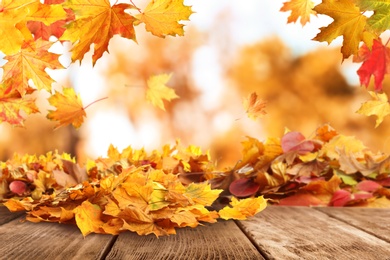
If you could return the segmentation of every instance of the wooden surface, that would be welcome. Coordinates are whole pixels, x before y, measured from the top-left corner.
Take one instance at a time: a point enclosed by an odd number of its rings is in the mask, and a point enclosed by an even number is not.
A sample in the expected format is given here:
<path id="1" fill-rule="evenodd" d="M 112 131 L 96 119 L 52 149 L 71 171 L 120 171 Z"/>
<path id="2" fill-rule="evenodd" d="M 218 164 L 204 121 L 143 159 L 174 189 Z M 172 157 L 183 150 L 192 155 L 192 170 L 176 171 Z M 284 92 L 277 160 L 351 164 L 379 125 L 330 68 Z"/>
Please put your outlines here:
<path id="1" fill-rule="evenodd" d="M 118 236 L 92 234 L 84 238 L 76 226 L 53 223 L 37 223 L 23 222 L 23 214 L 11 213 L 4 207 L 0 207 L 0 259 L 26 259 L 31 260 L 40 259 L 220 259 L 371 259 L 390 260 L 390 210 L 384 209 L 352 208 L 326 208 L 284 207 L 270 206 L 254 218 L 246 221 L 221 221 L 215 224 L 205 224 L 194 229 L 190 228 L 178 229 L 176 235 L 157 238 L 153 235 L 142 236 L 129 232 L 122 233 Z"/>

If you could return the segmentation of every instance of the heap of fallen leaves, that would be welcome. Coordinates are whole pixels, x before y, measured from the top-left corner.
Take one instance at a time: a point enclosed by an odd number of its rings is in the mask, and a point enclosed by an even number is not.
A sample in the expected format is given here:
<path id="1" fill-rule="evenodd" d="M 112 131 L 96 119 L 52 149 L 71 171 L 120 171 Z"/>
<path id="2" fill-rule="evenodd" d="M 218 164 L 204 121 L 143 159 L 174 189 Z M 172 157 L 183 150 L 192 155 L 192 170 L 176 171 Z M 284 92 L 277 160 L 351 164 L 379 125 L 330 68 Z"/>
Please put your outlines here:
<path id="1" fill-rule="evenodd" d="M 315 136 L 311 139 L 307 139 L 299 132 L 288 132 L 281 138 L 269 138 L 263 142 L 250 137 L 243 144 L 243 158 L 234 167 L 219 172 L 209 155 L 196 146 L 183 147 L 178 143 L 172 146 L 165 145 L 160 152 L 156 150 L 148 154 L 143 149 L 135 150 L 129 147 L 120 152 L 114 146 L 109 148 L 107 157 L 89 161 L 83 166 L 79 166 L 68 154 L 49 153 L 44 156 L 17 155 L 5 162 L 0 162 L 0 198 L 10 211 L 27 211 L 27 220 L 34 222 L 42 221 L 68 223 L 76 223 L 84 236 L 92 232 L 114 234 L 128 230 L 144 235 L 152 233 L 157 236 L 175 234 L 175 228 L 186 227 L 196 227 L 202 222 L 215 223 L 218 218 L 243 220 L 263 210 L 268 202 L 281 205 L 338 206 L 390 207 L 390 156 L 381 153 L 375 154 L 370 151 L 358 140 L 353 137 L 341 135 L 327 124 L 317 129 Z"/>

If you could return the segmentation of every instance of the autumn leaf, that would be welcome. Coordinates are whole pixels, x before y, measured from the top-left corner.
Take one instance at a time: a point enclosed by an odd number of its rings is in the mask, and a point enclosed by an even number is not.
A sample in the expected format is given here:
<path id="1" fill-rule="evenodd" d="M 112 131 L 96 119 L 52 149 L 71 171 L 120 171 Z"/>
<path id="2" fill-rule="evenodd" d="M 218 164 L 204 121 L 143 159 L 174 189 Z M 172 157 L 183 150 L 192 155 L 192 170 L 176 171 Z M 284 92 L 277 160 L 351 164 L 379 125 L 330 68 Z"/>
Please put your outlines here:
<path id="1" fill-rule="evenodd" d="M 86 200 L 78 207 L 74 209 L 74 211 L 76 223 L 78 227 L 82 233 L 84 237 L 89 234 L 93 232 L 98 233 L 100 228 L 103 224 L 103 222 L 101 219 L 102 211 L 99 205 L 93 204 L 87 200 Z"/>
<path id="2" fill-rule="evenodd" d="M 230 219 L 240 220 L 244 220 L 248 218 L 253 216 L 266 208 L 267 204 L 267 200 L 262 196 L 255 198 L 248 198 L 239 200 L 233 196 L 230 204 L 231 206 L 227 206 L 222 209 L 218 212 L 220 218 L 227 220 Z"/>
<path id="3" fill-rule="evenodd" d="M 365 42 L 367 46 L 372 47 L 372 40 L 377 37 L 364 30 L 365 29 L 367 17 L 362 14 L 360 9 L 355 5 L 353 1 L 347 0 L 341 0 L 337 1 L 331 0 L 323 0 L 322 3 L 314 7 L 314 10 L 319 14 L 324 14 L 329 16 L 335 20 L 332 23 L 326 27 L 320 28 L 320 33 L 313 39 L 319 41 L 327 41 L 329 45 L 334 39 L 340 36 L 343 36 L 343 44 L 341 51 L 343 55 L 343 59 L 345 59 L 352 55 L 356 54 L 358 52 L 359 44 L 362 40 Z"/>
<path id="4" fill-rule="evenodd" d="M 36 99 L 30 95 L 26 95 L 22 97 L 19 92 L 10 88 L 6 88 L 4 85 L 0 85 L 0 122 L 7 122 L 14 126 L 24 126 L 24 122 L 26 115 L 40 112 L 35 103 Z M 28 92 L 31 93 L 31 91 Z"/>
<path id="5" fill-rule="evenodd" d="M 9 61 L 3 66 L 4 72 L 3 80 L 5 81 L 12 82 L 11 87 L 19 92 L 23 97 L 30 86 L 28 82 L 31 79 L 37 89 L 44 89 L 51 93 L 51 86 L 55 81 L 47 74 L 46 69 L 60 69 L 64 68 L 58 60 L 60 55 L 52 53 L 47 50 L 54 44 L 40 39 L 32 43 L 33 42 L 24 43 L 21 50 L 17 54 L 6 56 L 5 59 Z"/>
<path id="6" fill-rule="evenodd" d="M 390 28 L 390 1 L 388 0 L 355 0 L 355 1 L 362 11 L 373 11 L 374 13 L 368 18 L 367 23 L 369 29 L 373 30 L 376 34 L 380 34 Z"/>
<path id="7" fill-rule="evenodd" d="M 366 146 L 359 140 L 352 136 L 337 135 L 333 138 L 327 143 L 324 144 L 320 151 L 320 156 L 326 156 L 331 159 L 338 160 L 340 157 L 340 150 L 342 150 L 347 154 L 352 154 L 355 156 L 362 154 L 364 149 L 366 149 Z"/>
<path id="8" fill-rule="evenodd" d="M 211 205 L 218 197 L 218 195 L 224 190 L 211 189 L 210 185 L 206 183 L 191 183 L 186 189 L 184 194 L 183 195 L 190 199 L 195 203 L 206 206 L 211 206 Z"/>
<path id="9" fill-rule="evenodd" d="M 259 117 L 262 117 L 268 113 L 265 110 L 265 109 L 267 102 L 260 99 L 258 99 L 258 97 L 256 93 L 254 92 L 250 94 L 250 96 L 246 99 L 244 100 L 243 104 L 247 114 L 250 119 L 255 120 Z"/>
<path id="10" fill-rule="evenodd" d="M 125 11 L 135 8 L 133 5 L 123 3 L 110 6 L 110 2 L 107 0 L 77 0 L 73 1 L 67 1 L 63 4 L 64 8 L 69 8 L 75 13 L 75 20 L 69 23 L 65 32 L 60 38 L 60 40 L 70 41 L 74 44 L 72 50 L 72 61 L 82 60 L 85 54 L 90 50 L 91 44 L 94 44 L 94 53 L 92 57 L 94 65 L 98 59 L 102 56 L 105 51 L 108 51 L 108 45 L 111 38 L 115 35 L 119 35 L 125 38 L 135 41 L 135 34 L 133 24 L 136 19 Z"/>
<path id="11" fill-rule="evenodd" d="M 27 21 L 33 20 L 42 22 L 47 25 L 66 18 L 66 13 L 61 5 L 47 5 L 43 4 L 38 0 L 5 0 L 0 3 L 0 36 L 1 34 L 0 41 L 1 51 L 7 55 L 12 55 L 16 53 L 20 50 L 24 40 L 31 40 L 32 36 L 27 27 Z"/>
<path id="12" fill-rule="evenodd" d="M 316 15 L 316 12 L 313 10 L 314 6 L 314 2 L 310 0 L 291 0 L 286 2 L 285 2 L 280 10 L 286 12 L 291 11 L 291 13 L 289 17 L 288 18 L 288 23 L 296 22 L 300 17 L 300 22 L 303 27 L 307 22 L 310 22 L 310 15 Z"/>
<path id="13" fill-rule="evenodd" d="M 74 14 L 70 9 L 66 9 L 67 17 L 66 19 L 60 20 L 54 22 L 49 25 L 46 25 L 45 23 L 38 21 L 28 21 L 27 24 L 28 29 L 29 29 L 34 36 L 35 40 L 41 38 L 44 40 L 49 41 L 50 36 L 55 36 L 57 39 L 60 38 L 65 31 L 66 29 L 65 27 L 66 23 L 70 22 L 71 21 L 75 18 Z M 61 4 L 66 0 L 45 0 L 44 3 L 49 5 L 52 4 Z"/>
<path id="14" fill-rule="evenodd" d="M 375 127 L 378 127 L 382 122 L 384 118 L 385 117 L 390 114 L 390 105 L 386 93 L 378 93 L 370 91 L 368 91 L 372 98 L 372 100 L 364 102 L 361 106 L 357 112 L 356 110 L 357 113 L 368 116 L 374 115 L 377 116 L 376 123 Z"/>
<path id="15" fill-rule="evenodd" d="M 374 41 L 374 42 L 371 50 L 365 45 L 362 46 L 354 57 L 353 62 L 363 62 L 357 73 L 359 77 L 361 85 L 367 86 L 368 88 L 371 76 L 374 76 L 375 88 L 376 91 L 382 91 L 382 84 L 385 74 L 390 74 L 390 48 L 383 45 L 380 39 Z"/>
<path id="16" fill-rule="evenodd" d="M 142 13 L 135 17 L 145 24 L 146 30 L 150 32 L 154 35 L 163 38 L 168 35 L 174 36 L 178 35 L 181 36 L 185 34 L 183 29 L 184 25 L 178 22 L 185 20 L 189 20 L 189 17 L 192 13 L 191 7 L 183 5 L 184 0 L 151 0 L 151 1 Z"/>
<path id="17" fill-rule="evenodd" d="M 64 88 L 63 93 L 57 92 L 48 99 L 51 105 L 57 108 L 56 110 L 49 110 L 47 117 L 50 120 L 58 121 L 60 123 L 55 127 L 58 128 L 70 124 L 72 124 L 75 128 L 79 128 L 82 124 L 86 115 L 85 111 L 83 106 L 79 95 L 76 95 L 73 88 Z"/>
<path id="18" fill-rule="evenodd" d="M 164 100 L 171 101 L 172 99 L 179 98 L 176 94 L 174 90 L 170 88 L 165 85 L 170 79 L 172 75 L 173 74 L 162 74 L 158 75 L 152 76 L 148 79 L 147 83 L 146 100 L 155 106 L 165 111 L 165 107 L 163 101 Z"/>

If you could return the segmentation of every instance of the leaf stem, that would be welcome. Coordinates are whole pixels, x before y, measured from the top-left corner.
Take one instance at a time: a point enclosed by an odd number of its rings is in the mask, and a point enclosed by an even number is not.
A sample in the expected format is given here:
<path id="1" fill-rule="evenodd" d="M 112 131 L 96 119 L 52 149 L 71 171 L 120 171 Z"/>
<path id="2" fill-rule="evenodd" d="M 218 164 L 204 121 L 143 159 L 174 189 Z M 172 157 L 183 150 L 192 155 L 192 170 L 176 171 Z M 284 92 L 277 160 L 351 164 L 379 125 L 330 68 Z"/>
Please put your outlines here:
<path id="1" fill-rule="evenodd" d="M 387 46 L 388 45 L 390 41 L 390 37 L 389 37 L 384 46 Z"/>
<path id="2" fill-rule="evenodd" d="M 88 108 L 90 106 L 95 103 L 103 100 L 108 99 L 108 97 L 103 97 L 105 98 L 101 98 L 94 101 L 83 108 L 84 110 Z"/>
<path id="3" fill-rule="evenodd" d="M 134 4 L 133 0 L 130 0 L 131 4 L 140 12 L 138 13 L 142 13 L 140 8 L 139 8 Z"/>

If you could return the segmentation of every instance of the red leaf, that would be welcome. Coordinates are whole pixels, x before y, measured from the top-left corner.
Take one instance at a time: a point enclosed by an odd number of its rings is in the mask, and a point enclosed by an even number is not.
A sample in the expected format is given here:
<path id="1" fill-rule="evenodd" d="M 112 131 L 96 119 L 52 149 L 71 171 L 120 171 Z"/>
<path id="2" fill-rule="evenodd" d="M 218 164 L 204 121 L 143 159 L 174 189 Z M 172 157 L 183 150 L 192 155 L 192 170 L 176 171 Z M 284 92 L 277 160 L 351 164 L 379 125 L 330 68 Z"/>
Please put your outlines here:
<path id="1" fill-rule="evenodd" d="M 305 154 L 305 153 L 313 151 L 315 147 L 314 143 L 310 140 L 305 140 L 305 138 L 301 133 L 297 132 L 288 132 L 282 137 L 281 141 L 281 145 L 284 153 L 291 151 L 296 151 L 301 154 Z"/>
<path id="2" fill-rule="evenodd" d="M 376 182 L 368 180 L 364 180 L 364 181 L 359 182 L 356 186 L 357 189 L 361 191 L 371 192 L 375 191 L 383 186 L 381 186 L 381 185 Z"/>
<path id="3" fill-rule="evenodd" d="M 295 195 L 294 195 L 284 198 L 279 201 L 279 205 L 284 206 L 326 206 L 326 203 L 318 198 L 314 195 L 309 193 L 299 193 Z"/>
<path id="4" fill-rule="evenodd" d="M 351 193 L 345 190 L 339 190 L 334 193 L 332 198 L 329 204 L 330 206 L 341 207 L 346 205 L 351 199 Z"/>
<path id="5" fill-rule="evenodd" d="M 382 44 L 381 40 L 374 40 L 373 46 L 371 52 L 365 44 L 360 49 L 357 56 L 354 57 L 353 62 L 363 62 L 357 73 L 359 76 L 361 85 L 368 87 L 370 80 L 372 74 L 375 81 L 375 91 L 382 91 L 382 83 L 384 79 L 384 75 L 390 73 L 390 66 L 388 63 L 390 60 L 390 49 Z"/>
<path id="6" fill-rule="evenodd" d="M 230 192 L 237 197 L 246 197 L 254 194 L 259 190 L 260 186 L 260 185 L 256 183 L 251 179 L 244 178 L 233 181 L 230 185 L 229 188 L 229 190 Z"/>

